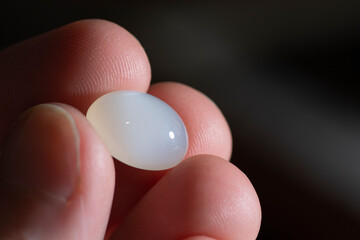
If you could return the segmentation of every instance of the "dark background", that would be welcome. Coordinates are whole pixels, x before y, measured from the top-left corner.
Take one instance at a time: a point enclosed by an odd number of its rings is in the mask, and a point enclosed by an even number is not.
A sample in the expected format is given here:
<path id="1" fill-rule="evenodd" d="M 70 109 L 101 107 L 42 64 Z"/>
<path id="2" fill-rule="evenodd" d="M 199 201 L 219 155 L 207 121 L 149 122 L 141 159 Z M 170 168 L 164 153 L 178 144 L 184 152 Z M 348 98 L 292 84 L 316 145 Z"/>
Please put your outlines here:
<path id="1" fill-rule="evenodd" d="M 223 111 L 232 129 L 234 141 L 233 163 L 246 173 L 256 188 L 262 206 L 263 220 L 258 239 L 360 239 L 360 99 L 359 95 L 360 59 L 360 5 L 357 1 L 283 1 L 270 3 L 255 1 L 183 1 L 179 2 L 157 1 L 124 2 L 118 1 L 44 1 L 15 1 L 0 3 L 0 49 L 25 39 L 79 19 L 90 18 L 102 18 L 113 21 L 126 28 L 139 39 L 148 54 L 152 67 L 153 81 L 176 81 L 185 83 L 202 91 L 214 100 Z"/>

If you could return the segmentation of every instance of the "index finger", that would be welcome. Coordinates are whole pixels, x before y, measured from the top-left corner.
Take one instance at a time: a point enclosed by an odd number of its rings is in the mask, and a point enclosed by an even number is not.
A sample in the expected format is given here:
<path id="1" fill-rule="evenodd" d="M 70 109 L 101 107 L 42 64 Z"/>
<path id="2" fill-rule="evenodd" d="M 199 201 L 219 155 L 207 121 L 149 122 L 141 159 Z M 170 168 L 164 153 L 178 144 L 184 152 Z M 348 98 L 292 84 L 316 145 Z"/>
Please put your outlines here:
<path id="1" fill-rule="evenodd" d="M 151 72 L 147 56 L 141 45 L 131 34 L 121 27 L 113 23 L 102 20 L 84 20 L 73 23 L 18 44 L 0 52 L 0 79 L 1 83 L 0 94 L 0 110 L 3 114 L 0 120 L 0 141 L 1 141 L 12 122 L 26 109 L 34 105 L 46 102 L 62 102 L 73 106 L 84 113 L 92 102 L 100 96 L 108 92 L 118 90 L 133 90 L 146 92 L 150 84 Z"/>

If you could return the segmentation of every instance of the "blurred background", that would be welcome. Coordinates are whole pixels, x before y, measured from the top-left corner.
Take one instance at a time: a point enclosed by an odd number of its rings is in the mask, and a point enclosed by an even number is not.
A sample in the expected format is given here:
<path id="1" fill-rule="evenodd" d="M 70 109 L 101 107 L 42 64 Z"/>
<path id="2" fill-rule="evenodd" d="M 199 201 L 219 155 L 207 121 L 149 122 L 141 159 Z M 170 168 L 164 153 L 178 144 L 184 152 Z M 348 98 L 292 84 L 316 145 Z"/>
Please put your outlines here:
<path id="1" fill-rule="evenodd" d="M 258 1 L 152 1 L 124 2 L 112 0 L 94 1 L 20 1 L 14 0 L 0 3 L 0 49 L 20 41 L 76 20 L 87 18 L 102 18 L 115 22 L 124 27 L 137 37 L 147 52 L 152 66 L 153 82 L 164 81 L 178 81 L 197 88 L 213 99 L 223 111 L 233 131 L 234 149 L 232 160 L 251 180 L 259 196 L 263 213 L 263 220 L 258 239 L 360 239 L 360 83 L 360 1 L 281 1 L 269 3 Z"/>

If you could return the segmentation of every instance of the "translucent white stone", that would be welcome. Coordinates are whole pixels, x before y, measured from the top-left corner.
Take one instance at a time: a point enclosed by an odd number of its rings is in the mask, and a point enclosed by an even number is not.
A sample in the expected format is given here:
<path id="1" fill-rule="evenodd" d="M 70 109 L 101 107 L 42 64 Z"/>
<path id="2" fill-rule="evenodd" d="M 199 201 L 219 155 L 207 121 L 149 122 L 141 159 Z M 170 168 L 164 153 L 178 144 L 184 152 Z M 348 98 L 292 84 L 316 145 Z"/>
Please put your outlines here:
<path id="1" fill-rule="evenodd" d="M 121 162 L 137 168 L 149 170 L 162 170 L 174 167 L 183 159 L 187 151 L 188 145 L 188 138 L 186 129 L 184 124 L 179 116 L 171 107 L 161 100 L 151 95 L 144 93 L 132 91 L 115 91 L 107 94 L 97 99 L 89 108 L 86 116 L 89 121 L 104 143 L 111 155 Z"/>

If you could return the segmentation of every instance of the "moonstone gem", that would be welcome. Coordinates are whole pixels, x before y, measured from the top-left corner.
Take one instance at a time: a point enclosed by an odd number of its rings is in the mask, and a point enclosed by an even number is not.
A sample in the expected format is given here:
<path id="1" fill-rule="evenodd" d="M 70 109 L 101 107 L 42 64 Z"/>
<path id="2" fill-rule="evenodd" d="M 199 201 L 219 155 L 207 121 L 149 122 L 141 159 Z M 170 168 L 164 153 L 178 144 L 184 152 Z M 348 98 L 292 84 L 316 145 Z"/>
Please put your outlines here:
<path id="1" fill-rule="evenodd" d="M 132 91 L 116 91 L 104 95 L 96 100 L 89 108 L 86 116 L 89 121 L 104 143 L 111 155 L 121 162 L 137 168 L 148 170 L 163 170 L 171 168 L 177 165 L 184 157 L 187 151 L 188 145 L 188 138 L 185 126 L 178 114 L 171 107 L 161 100 L 151 95 L 144 93 Z"/>

